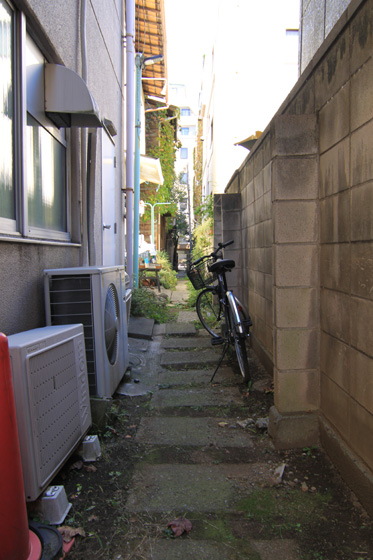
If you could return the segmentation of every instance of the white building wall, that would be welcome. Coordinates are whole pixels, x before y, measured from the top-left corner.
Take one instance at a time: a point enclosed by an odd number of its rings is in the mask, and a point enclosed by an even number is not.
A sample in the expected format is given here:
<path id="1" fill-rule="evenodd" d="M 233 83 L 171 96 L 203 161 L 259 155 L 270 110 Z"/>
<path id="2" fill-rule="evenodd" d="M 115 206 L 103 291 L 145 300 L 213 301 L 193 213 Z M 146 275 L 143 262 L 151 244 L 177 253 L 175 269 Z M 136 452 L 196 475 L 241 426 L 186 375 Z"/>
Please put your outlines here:
<path id="1" fill-rule="evenodd" d="M 298 42 L 296 33 L 299 23 L 299 0 L 257 2 L 253 0 L 238 0 L 233 3 L 220 0 L 218 19 L 214 44 L 205 59 L 203 83 L 200 108 L 204 113 L 204 159 L 203 192 L 205 196 L 213 191 L 218 193 L 223 192 L 228 180 L 247 155 L 247 150 L 234 144 L 254 134 L 258 129 L 262 132 L 298 78 Z M 211 126 L 213 131 L 211 144 Z"/>

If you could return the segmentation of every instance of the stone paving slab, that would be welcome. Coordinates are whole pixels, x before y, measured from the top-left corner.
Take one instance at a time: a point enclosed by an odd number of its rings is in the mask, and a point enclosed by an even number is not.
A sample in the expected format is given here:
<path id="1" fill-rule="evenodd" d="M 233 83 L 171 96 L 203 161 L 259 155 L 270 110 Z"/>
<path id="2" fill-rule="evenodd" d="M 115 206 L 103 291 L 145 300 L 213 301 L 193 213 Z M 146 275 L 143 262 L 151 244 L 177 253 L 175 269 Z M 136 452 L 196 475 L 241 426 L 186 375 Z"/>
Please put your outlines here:
<path id="1" fill-rule="evenodd" d="M 133 338 L 146 339 L 151 340 L 153 335 L 154 321 L 155 320 L 143 317 L 130 317 L 128 325 L 128 336 Z"/>
<path id="2" fill-rule="evenodd" d="M 242 448 L 253 447 L 253 443 L 249 434 L 237 425 L 237 419 L 218 418 L 158 417 L 153 418 L 145 417 L 141 420 L 139 429 L 136 436 L 136 440 L 142 443 L 158 445 L 193 446 L 201 446 L 212 445 L 218 447 L 238 447 Z"/>
<path id="3" fill-rule="evenodd" d="M 159 373 L 157 376 L 158 385 L 167 386 L 187 385 L 196 384 L 202 384 L 209 385 L 215 367 L 210 367 L 212 368 L 201 370 L 197 369 L 197 370 L 192 369 L 184 370 L 165 370 Z M 237 385 L 237 378 L 233 373 L 232 369 L 228 367 L 221 367 L 218 371 L 213 382 L 231 382 Z"/>
<path id="4" fill-rule="evenodd" d="M 196 311 L 180 311 L 178 314 L 177 322 L 188 323 L 190 323 L 194 321 L 199 321 L 198 315 L 197 315 Z"/>
<path id="5" fill-rule="evenodd" d="M 212 348 L 211 340 L 209 338 L 201 337 L 197 337 L 185 338 L 180 337 L 174 338 L 170 338 L 162 340 L 161 348 L 166 349 L 174 349 L 197 348 Z"/>
<path id="6" fill-rule="evenodd" d="M 163 388 L 167 388 L 167 386 L 177 386 L 181 385 L 202 384 L 207 385 L 211 379 L 212 373 L 210 370 L 193 370 L 190 369 L 186 370 L 171 371 L 165 370 L 159 373 L 157 378 L 158 382 L 158 386 L 162 386 Z"/>
<path id="7" fill-rule="evenodd" d="M 221 353 L 215 349 L 207 349 L 205 350 L 196 350 L 172 352 L 167 352 L 161 355 L 160 365 L 164 367 L 202 367 L 207 365 L 211 366 L 218 363 Z"/>
<path id="8" fill-rule="evenodd" d="M 197 330 L 196 330 L 195 326 L 189 323 L 168 323 L 166 324 L 165 333 L 166 335 L 175 336 L 192 336 L 197 334 Z"/>
<path id="9" fill-rule="evenodd" d="M 300 560 L 300 556 L 294 540 L 288 539 L 276 539 L 272 540 L 263 540 L 251 541 L 252 547 L 260 554 L 261 560 Z"/>
<path id="10" fill-rule="evenodd" d="M 135 469 L 127 502 L 125 507 L 127 511 L 136 512 L 162 512 L 173 511 L 238 513 L 241 509 L 239 501 L 250 495 L 257 486 L 273 486 L 273 471 L 268 464 L 260 463 L 250 464 L 221 464 L 217 465 L 189 464 L 171 464 L 151 465 L 140 462 Z"/>
<path id="11" fill-rule="evenodd" d="M 192 407 L 208 407 L 221 406 L 225 408 L 231 406 L 242 406 L 242 398 L 237 387 L 211 387 L 207 388 L 190 388 L 182 390 L 174 389 L 162 389 L 154 393 L 150 404 L 155 408 L 160 409 L 165 408 Z"/>
<path id="12" fill-rule="evenodd" d="M 152 560 L 232 560 L 233 556 L 232 545 L 225 545 L 219 542 L 199 540 L 193 540 L 189 537 L 188 539 L 165 539 L 156 542 L 150 553 L 147 557 Z M 245 557 L 239 555 L 239 558 L 250 560 L 250 558 L 257 560 L 258 556 L 253 551 L 249 543 L 245 542 Z M 276 560 L 280 560 L 277 557 L 273 556 Z M 288 560 L 293 560 L 289 558 Z"/>

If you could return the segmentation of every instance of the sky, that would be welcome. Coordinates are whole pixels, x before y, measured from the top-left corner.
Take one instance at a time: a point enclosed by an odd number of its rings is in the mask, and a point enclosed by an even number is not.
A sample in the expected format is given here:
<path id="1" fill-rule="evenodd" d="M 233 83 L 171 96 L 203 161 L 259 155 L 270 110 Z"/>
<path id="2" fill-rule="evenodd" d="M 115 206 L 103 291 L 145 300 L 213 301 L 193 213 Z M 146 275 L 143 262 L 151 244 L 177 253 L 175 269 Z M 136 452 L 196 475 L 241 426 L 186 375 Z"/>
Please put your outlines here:
<path id="1" fill-rule="evenodd" d="M 197 105 L 202 77 L 203 54 L 210 54 L 217 29 L 217 17 L 220 1 L 226 6 L 232 5 L 232 10 L 243 0 L 165 0 L 165 8 L 167 43 L 167 58 L 169 83 L 181 83 L 186 85 L 188 97 L 192 104 L 194 99 Z M 243 3 L 250 2 L 253 23 L 258 27 L 265 26 L 266 22 L 262 19 L 270 17 L 270 6 L 273 0 L 246 0 Z M 274 0 L 276 2 L 280 2 L 282 7 L 293 6 L 293 10 L 298 16 L 299 8 L 299 0 Z"/>
<path id="2" fill-rule="evenodd" d="M 165 7 L 167 42 L 167 59 L 169 83 L 181 83 L 187 85 L 188 96 L 195 98 L 197 103 L 202 76 L 203 55 L 211 49 L 215 27 L 215 21 L 219 0 L 165 0 Z"/>

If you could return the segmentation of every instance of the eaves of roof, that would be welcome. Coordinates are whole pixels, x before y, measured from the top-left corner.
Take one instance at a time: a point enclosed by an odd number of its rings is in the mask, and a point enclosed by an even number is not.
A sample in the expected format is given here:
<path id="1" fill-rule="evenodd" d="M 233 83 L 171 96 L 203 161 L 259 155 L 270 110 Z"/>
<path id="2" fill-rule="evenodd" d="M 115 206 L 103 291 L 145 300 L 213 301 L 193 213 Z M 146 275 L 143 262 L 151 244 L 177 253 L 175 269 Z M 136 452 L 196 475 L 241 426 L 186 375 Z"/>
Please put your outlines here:
<path id="1" fill-rule="evenodd" d="M 144 67 L 142 73 L 142 79 L 143 91 L 145 96 L 146 108 L 152 107 L 156 107 L 160 104 L 167 104 L 168 100 L 167 67 L 167 49 L 164 0 L 135 0 L 136 15 L 135 30 L 135 48 L 137 53 L 142 53 L 145 58 L 162 55 L 164 59 L 154 64 Z"/>

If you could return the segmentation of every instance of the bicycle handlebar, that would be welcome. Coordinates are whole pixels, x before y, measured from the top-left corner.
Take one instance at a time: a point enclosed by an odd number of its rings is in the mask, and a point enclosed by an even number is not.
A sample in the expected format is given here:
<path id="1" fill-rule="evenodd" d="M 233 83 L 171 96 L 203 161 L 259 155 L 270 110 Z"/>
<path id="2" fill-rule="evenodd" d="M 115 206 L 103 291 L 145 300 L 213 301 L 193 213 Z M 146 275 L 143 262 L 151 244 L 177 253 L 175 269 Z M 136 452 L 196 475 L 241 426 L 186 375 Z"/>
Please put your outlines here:
<path id="1" fill-rule="evenodd" d="M 193 262 L 192 265 L 195 265 L 199 263 L 208 258 L 212 258 L 217 259 L 219 252 L 224 248 L 234 243 L 234 240 L 230 240 L 224 243 L 218 243 L 218 248 L 210 254 L 202 257 Z"/>

